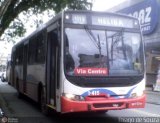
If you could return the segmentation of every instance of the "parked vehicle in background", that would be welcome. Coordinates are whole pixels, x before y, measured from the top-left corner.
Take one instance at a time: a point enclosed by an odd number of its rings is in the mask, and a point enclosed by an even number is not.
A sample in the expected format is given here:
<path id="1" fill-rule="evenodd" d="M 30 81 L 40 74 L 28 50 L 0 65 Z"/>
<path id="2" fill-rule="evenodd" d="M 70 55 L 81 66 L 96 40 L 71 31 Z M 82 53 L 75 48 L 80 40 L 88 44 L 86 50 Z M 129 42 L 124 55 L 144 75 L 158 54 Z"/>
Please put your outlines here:
<path id="1" fill-rule="evenodd" d="M 4 82 L 6 81 L 6 71 L 4 71 L 1 75 L 1 81 Z"/>
<path id="2" fill-rule="evenodd" d="M 9 60 L 7 61 L 6 74 L 6 80 L 10 85 L 11 81 L 11 74 L 10 76 L 11 72 L 11 60 Z"/>
<path id="3" fill-rule="evenodd" d="M 3 80 L 3 83 L 6 79 L 6 66 L 5 65 L 1 65 L 0 68 L 0 76 L 2 82 Z"/>

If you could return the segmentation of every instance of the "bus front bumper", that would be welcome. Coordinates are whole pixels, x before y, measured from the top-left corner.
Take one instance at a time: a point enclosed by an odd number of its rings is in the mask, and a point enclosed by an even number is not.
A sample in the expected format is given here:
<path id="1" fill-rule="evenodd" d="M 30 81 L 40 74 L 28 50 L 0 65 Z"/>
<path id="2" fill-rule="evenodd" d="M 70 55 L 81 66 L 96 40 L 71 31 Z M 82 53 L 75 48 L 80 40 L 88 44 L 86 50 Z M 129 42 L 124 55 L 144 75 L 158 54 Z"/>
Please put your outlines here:
<path id="1" fill-rule="evenodd" d="M 146 95 L 143 95 L 143 96 L 136 98 L 120 99 L 110 99 L 94 101 L 76 101 L 70 100 L 65 97 L 62 96 L 61 99 L 61 112 L 63 113 L 78 112 L 82 112 L 97 111 L 101 111 L 114 110 L 118 110 L 130 108 L 144 108 L 145 106 Z"/>

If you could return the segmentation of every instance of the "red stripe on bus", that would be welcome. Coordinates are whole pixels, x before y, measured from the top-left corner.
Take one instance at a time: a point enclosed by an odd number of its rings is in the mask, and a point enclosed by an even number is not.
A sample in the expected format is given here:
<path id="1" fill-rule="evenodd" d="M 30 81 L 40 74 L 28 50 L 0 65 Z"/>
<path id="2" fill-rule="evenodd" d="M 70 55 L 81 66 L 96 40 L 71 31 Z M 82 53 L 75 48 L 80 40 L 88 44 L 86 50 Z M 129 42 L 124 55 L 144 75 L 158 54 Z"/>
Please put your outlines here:
<path id="1" fill-rule="evenodd" d="M 95 101 L 76 101 L 70 100 L 62 96 L 61 99 L 61 111 L 62 113 L 79 112 L 81 112 L 96 111 L 119 110 L 129 108 L 144 108 L 145 106 L 146 95 L 144 95 L 142 96 L 137 98 L 123 99 L 110 99 Z"/>

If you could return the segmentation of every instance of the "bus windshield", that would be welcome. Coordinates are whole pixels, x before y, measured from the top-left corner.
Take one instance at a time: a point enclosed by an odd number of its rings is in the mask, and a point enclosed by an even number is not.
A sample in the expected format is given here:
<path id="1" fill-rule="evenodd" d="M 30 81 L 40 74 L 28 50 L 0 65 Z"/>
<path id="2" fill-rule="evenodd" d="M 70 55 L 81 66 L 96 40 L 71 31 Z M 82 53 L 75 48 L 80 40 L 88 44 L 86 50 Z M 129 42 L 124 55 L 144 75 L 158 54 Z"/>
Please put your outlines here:
<path id="1" fill-rule="evenodd" d="M 128 32 L 123 29 L 119 31 L 97 30 L 90 29 L 86 27 L 85 27 L 81 29 L 69 28 L 65 28 L 66 39 L 65 42 L 65 70 L 67 75 L 74 76 L 123 76 L 138 75 L 142 73 L 143 71 L 143 49 L 141 40 L 140 33 L 130 32 Z"/>

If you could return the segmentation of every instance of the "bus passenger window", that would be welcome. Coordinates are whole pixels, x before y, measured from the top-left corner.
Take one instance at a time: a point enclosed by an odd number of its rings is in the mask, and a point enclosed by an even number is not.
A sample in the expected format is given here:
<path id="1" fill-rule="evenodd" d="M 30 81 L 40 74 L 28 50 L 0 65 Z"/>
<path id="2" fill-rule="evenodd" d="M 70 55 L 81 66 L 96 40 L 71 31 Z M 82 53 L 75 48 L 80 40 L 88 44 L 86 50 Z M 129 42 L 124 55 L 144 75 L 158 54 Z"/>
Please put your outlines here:
<path id="1" fill-rule="evenodd" d="M 38 34 L 37 37 L 37 41 L 36 45 L 37 43 L 36 52 L 36 63 L 44 63 L 45 59 L 45 37 L 44 39 L 45 36 L 43 31 L 42 33 Z"/>
<path id="2" fill-rule="evenodd" d="M 69 49 L 70 48 L 66 47 L 66 69 L 69 73 L 69 71 L 73 71 L 74 67 L 75 67 L 73 58 L 72 57 L 70 53 L 69 54 Z"/>
<path id="3" fill-rule="evenodd" d="M 34 64 L 35 63 L 36 51 L 36 35 L 34 38 L 33 36 L 30 40 L 29 44 L 29 48 L 28 61 L 29 64 Z"/>
<path id="4" fill-rule="evenodd" d="M 69 51 L 69 47 L 68 38 L 66 35 L 66 41 L 65 46 L 66 44 L 65 48 L 66 58 L 66 68 L 67 72 L 73 71 L 75 67 L 75 63 L 74 60 L 71 55 Z"/>

